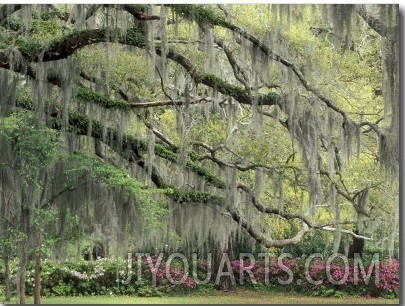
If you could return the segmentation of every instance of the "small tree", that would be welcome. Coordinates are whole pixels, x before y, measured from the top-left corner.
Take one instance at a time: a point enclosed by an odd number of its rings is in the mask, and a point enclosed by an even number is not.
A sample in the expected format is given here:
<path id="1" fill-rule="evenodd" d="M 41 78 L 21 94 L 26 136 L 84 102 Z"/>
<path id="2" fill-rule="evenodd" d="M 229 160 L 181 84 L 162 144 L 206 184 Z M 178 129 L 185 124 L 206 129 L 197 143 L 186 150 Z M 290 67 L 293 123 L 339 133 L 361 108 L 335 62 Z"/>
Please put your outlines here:
<path id="1" fill-rule="evenodd" d="M 38 229 L 35 225 L 36 213 L 43 205 L 47 183 L 48 172 L 58 156 L 59 143 L 58 132 L 48 128 L 39 121 L 33 112 L 25 111 L 18 111 L 5 118 L 0 126 L 0 136 L 5 145 L 3 152 L 7 153 L 1 155 L 1 167 L 6 169 L 5 173 L 10 176 L 9 180 L 14 182 L 12 191 L 15 195 L 12 201 L 5 202 L 6 207 L 9 211 L 13 211 L 18 227 L 21 236 L 18 242 L 18 252 L 19 258 L 18 281 L 19 300 L 21 304 L 25 304 L 25 272 L 28 261 L 30 247 L 35 250 L 36 263 L 35 292 L 35 304 L 40 303 L 40 254 L 39 249 L 41 240 L 39 234 Z M 7 227 L 7 223 L 3 226 Z"/>

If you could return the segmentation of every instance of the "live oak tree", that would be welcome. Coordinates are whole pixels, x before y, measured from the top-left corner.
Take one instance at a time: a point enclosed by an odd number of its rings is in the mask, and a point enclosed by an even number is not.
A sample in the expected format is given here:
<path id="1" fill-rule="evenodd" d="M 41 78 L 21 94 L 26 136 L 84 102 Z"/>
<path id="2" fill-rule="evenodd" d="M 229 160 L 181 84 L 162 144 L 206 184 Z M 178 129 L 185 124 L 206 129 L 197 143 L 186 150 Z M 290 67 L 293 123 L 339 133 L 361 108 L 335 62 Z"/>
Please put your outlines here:
<path id="1" fill-rule="evenodd" d="M 258 243 L 265 248 L 281 248 L 299 243 L 318 232 L 326 233 L 325 245 L 332 244 L 330 251 L 337 253 L 349 236 L 361 241 L 368 240 L 393 256 L 398 231 L 399 39 L 398 5 L 140 5 L 123 4 L 119 5 L 25 5 L 0 5 L 0 112 L 3 122 L 23 110 L 34 115 L 41 129 L 53 129 L 59 138 L 64 159 L 40 169 L 50 180 L 41 209 L 59 211 L 59 218 L 51 230 L 61 235 L 67 230 L 65 216 L 70 212 L 81 220 L 81 228 L 93 240 L 102 240 L 107 249 L 123 254 L 130 250 L 206 252 L 231 252 L 233 242 L 247 239 L 250 244 Z M 20 173 L 2 173 L 1 211 L 15 216 L 22 202 L 16 190 L 7 185 L 12 176 L 21 179 Z M 53 250 L 54 257 L 62 259 L 68 257 L 66 243 L 56 243 Z M 11 139 L 4 145 L 14 150 L 16 142 Z M 15 193 L 12 201 L 8 200 L 10 192 Z M 8 223 L 1 228 L 4 236 Z"/>

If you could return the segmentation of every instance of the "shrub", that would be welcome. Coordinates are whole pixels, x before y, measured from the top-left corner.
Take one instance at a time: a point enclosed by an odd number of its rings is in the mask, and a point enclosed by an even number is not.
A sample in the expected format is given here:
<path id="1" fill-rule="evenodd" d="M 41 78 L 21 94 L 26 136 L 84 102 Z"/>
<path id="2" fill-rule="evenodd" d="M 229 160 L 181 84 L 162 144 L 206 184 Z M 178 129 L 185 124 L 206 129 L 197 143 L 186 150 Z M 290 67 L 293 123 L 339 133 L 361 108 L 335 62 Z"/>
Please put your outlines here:
<path id="1" fill-rule="evenodd" d="M 346 295 L 357 296 L 366 296 L 396 298 L 399 296 L 399 262 L 395 259 L 382 262 L 370 263 L 363 268 L 358 265 L 355 266 L 353 260 L 347 261 L 347 266 L 341 259 L 338 263 L 338 257 L 333 261 L 328 263 L 326 259 L 322 260 L 318 258 L 314 259 L 311 265 L 305 268 L 305 260 L 300 258 L 292 259 L 284 259 L 280 262 L 273 258 L 270 258 L 268 267 L 266 268 L 264 261 L 257 261 L 253 264 L 248 260 L 235 260 L 231 262 L 237 285 L 243 283 L 252 288 L 262 290 L 264 288 L 261 284 L 265 284 L 266 288 L 273 288 L 279 291 L 294 291 L 317 296 L 328 296 L 341 297 Z M 250 273 L 254 276 L 252 281 Z M 266 284 L 266 273 L 268 278 Z M 243 271 L 242 275 L 239 271 Z"/>
<path id="2" fill-rule="evenodd" d="M 269 258 L 267 267 L 263 259 L 252 262 L 248 259 L 231 261 L 232 270 L 237 284 L 256 291 L 274 290 L 281 291 L 294 291 L 309 295 L 342 297 L 347 295 L 355 296 L 397 298 L 399 294 L 399 261 L 395 259 L 378 262 L 363 263 L 364 267 L 354 265 L 354 260 L 346 261 L 348 267 L 344 266 L 344 261 L 338 257 L 333 261 L 328 263 L 326 259 L 314 258 L 308 266 L 304 258 L 284 258 L 281 262 L 275 258 Z M 128 284 L 122 283 L 127 277 L 127 262 L 123 260 L 104 258 L 93 261 L 59 262 L 48 260 L 43 260 L 41 270 L 41 282 L 42 296 L 119 295 L 157 296 L 178 294 L 186 292 L 205 293 L 214 291 L 214 279 L 203 285 L 198 285 L 192 274 L 192 263 L 186 271 L 182 261 L 177 258 L 171 262 L 170 266 L 166 266 L 167 261 L 163 258 L 158 266 L 158 257 L 143 257 L 139 264 L 142 275 L 138 275 L 138 262 L 133 259 L 131 266 L 133 274 Z M 26 295 L 34 295 L 34 266 L 31 262 L 26 273 Z M 199 259 L 196 266 L 198 280 L 206 279 L 209 262 Z M 11 263 L 11 279 L 15 281 L 17 270 L 17 261 Z M 0 270 L 0 279 L 4 279 L 3 271 Z M 156 283 L 153 282 L 153 272 L 156 276 Z M 4 292 L 4 287 L 0 285 L 0 292 Z"/>

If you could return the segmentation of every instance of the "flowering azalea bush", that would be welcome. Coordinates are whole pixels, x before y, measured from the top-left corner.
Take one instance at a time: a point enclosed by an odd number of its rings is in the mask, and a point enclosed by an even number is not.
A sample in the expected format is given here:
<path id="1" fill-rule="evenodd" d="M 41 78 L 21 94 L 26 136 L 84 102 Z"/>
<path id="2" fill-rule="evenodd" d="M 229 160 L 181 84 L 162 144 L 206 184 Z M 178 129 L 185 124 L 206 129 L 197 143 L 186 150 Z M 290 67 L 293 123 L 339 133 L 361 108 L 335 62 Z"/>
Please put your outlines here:
<path id="1" fill-rule="evenodd" d="M 317 258 L 293 258 L 289 257 L 269 258 L 257 260 L 251 258 L 229 261 L 230 272 L 227 269 L 228 265 L 223 265 L 222 271 L 213 271 L 210 261 L 199 259 L 193 261 L 177 257 L 171 260 L 161 257 L 144 256 L 139 258 L 131 258 L 127 261 L 123 260 L 104 258 L 93 261 L 57 262 L 50 260 L 43 260 L 41 268 L 41 296 L 122 295 L 159 296 L 194 291 L 205 293 L 212 291 L 216 284 L 216 273 L 223 272 L 222 277 L 231 277 L 235 286 L 246 286 L 256 290 L 294 291 L 317 296 L 355 296 L 397 298 L 399 294 L 399 261 L 395 259 L 365 263 L 337 256 L 332 260 Z M 34 268 L 32 262 L 26 273 L 26 292 L 29 296 L 34 294 Z M 11 265 L 11 280 L 15 280 L 17 271 L 17 261 Z M 0 270 L 0 283 L 3 283 L 4 272 Z"/>
<path id="2" fill-rule="evenodd" d="M 171 261 L 169 266 L 164 260 L 154 257 L 147 256 L 149 257 L 144 258 L 140 264 L 142 271 L 141 275 L 135 275 L 135 283 L 147 288 L 147 290 L 142 290 L 142 296 L 159 296 L 165 293 L 180 291 L 189 291 L 197 286 L 196 282 L 187 275 L 190 273 L 181 266 L 181 262 Z M 134 272 L 136 270 L 136 266 L 132 266 Z"/>
<path id="3" fill-rule="evenodd" d="M 235 276 L 236 284 L 245 284 L 252 285 L 256 288 L 263 288 L 262 285 L 279 290 L 288 290 L 320 296 L 342 296 L 347 295 L 356 296 L 397 298 L 399 295 L 399 261 L 395 259 L 382 262 L 377 262 L 364 266 L 353 260 L 339 263 L 331 262 L 317 258 L 312 261 L 312 264 L 306 265 L 304 260 L 300 258 L 278 260 L 271 257 L 267 263 L 263 260 L 252 262 L 249 260 L 236 260 L 232 261 L 232 269 Z"/>

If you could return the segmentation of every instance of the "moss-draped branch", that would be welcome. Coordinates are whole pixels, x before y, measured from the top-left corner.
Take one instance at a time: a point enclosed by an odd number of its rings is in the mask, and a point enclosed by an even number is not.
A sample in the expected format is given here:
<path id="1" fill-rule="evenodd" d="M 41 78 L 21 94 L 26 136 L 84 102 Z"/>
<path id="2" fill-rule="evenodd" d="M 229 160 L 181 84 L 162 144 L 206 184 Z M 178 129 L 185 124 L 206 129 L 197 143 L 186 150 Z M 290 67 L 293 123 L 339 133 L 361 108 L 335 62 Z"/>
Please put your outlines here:
<path id="1" fill-rule="evenodd" d="M 125 35 L 121 34 L 119 30 L 111 30 L 101 29 L 77 31 L 54 41 L 47 47 L 22 48 L 21 53 L 26 60 L 25 64 L 21 63 L 13 66 L 11 56 L 4 51 L 0 52 L 0 68 L 12 69 L 17 72 L 26 73 L 32 77 L 36 76 L 34 71 L 30 67 L 28 63 L 42 61 L 51 61 L 58 60 L 69 57 L 77 50 L 89 45 L 109 41 L 116 41 L 122 44 L 130 45 L 141 48 L 145 48 L 146 44 L 146 39 L 143 33 L 137 28 L 132 28 L 127 30 Z M 254 98 L 244 89 L 228 82 L 212 74 L 202 73 L 184 56 L 173 51 L 169 51 L 166 56 L 180 65 L 187 71 L 196 83 L 201 83 L 205 85 L 216 89 L 223 94 L 231 96 L 241 104 L 253 104 Z M 280 102 L 280 96 L 274 93 L 258 95 L 257 103 L 263 105 L 274 105 Z M 157 47 L 155 52 L 159 55 L 162 54 L 161 48 Z M 52 80 L 52 83 L 57 84 L 57 80 Z M 167 104 L 172 103 L 167 100 Z"/>

